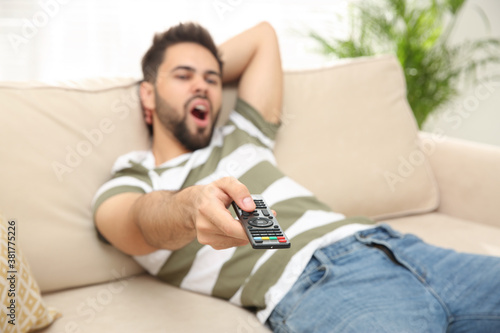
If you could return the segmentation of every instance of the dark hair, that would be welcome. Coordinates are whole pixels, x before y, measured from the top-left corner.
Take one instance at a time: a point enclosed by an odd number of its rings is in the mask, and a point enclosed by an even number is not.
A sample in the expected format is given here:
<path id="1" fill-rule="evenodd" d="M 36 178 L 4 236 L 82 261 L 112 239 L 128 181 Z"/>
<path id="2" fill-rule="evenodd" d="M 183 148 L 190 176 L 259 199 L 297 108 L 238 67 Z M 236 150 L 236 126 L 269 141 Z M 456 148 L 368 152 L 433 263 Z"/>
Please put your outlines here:
<path id="1" fill-rule="evenodd" d="M 154 84 L 156 80 L 159 67 L 163 61 L 165 53 L 168 47 L 181 42 L 191 42 L 199 44 L 208 49 L 215 57 L 219 65 L 219 69 L 222 73 L 222 62 L 218 53 L 217 48 L 209 32 L 204 28 L 198 24 L 189 22 L 190 23 L 181 23 L 168 29 L 168 30 L 162 33 L 155 34 L 152 45 L 145 54 L 142 59 L 142 68 L 144 80 Z"/>

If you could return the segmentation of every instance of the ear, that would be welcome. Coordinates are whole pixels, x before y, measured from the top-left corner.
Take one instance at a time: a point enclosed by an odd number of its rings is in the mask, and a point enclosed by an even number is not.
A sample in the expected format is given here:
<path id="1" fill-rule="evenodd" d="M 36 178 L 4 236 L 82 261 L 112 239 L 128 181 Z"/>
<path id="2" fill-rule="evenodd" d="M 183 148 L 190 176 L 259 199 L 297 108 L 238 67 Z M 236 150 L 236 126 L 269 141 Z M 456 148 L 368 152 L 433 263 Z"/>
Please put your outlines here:
<path id="1" fill-rule="evenodd" d="M 144 112 L 144 118 L 146 123 L 150 125 L 152 124 L 153 112 L 155 108 L 155 95 L 154 88 L 153 84 L 148 82 L 144 81 L 140 85 L 139 92 L 142 105 Z"/>

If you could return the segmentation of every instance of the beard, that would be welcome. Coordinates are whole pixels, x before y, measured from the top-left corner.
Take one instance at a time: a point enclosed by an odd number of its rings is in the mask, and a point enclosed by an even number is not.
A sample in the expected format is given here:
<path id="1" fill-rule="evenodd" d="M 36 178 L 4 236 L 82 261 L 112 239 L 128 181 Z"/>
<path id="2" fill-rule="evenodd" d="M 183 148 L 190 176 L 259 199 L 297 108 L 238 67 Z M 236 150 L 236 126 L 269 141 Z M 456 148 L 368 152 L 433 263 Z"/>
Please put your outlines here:
<path id="1" fill-rule="evenodd" d="M 164 99 L 160 97 L 155 88 L 155 95 L 156 111 L 158 118 L 163 126 L 189 151 L 194 151 L 208 146 L 211 140 L 214 129 L 220 112 L 217 112 L 217 115 L 214 119 L 211 104 L 210 102 L 210 116 L 212 120 L 211 127 L 201 128 L 196 128 L 195 132 L 191 133 L 188 127 L 187 121 L 190 113 L 187 107 L 192 100 L 196 98 L 205 98 L 207 97 L 198 95 L 191 98 L 184 104 L 183 115 L 179 115 L 176 109 L 172 106 Z"/>

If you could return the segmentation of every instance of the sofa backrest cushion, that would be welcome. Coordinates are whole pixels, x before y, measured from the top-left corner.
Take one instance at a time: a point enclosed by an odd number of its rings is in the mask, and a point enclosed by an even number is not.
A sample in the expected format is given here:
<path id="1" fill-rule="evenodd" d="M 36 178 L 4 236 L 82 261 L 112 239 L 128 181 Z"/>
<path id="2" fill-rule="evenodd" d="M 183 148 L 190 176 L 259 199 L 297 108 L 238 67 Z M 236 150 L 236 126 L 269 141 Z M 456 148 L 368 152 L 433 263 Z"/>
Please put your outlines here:
<path id="1" fill-rule="evenodd" d="M 425 212 L 436 209 L 439 201 L 438 190 L 423 147 L 418 137 L 418 130 L 415 119 L 406 98 L 406 86 L 402 69 L 397 59 L 391 55 L 377 57 L 357 58 L 326 69 L 291 72 L 285 76 L 283 125 L 276 142 L 276 154 L 278 162 L 286 173 L 307 187 L 332 208 L 349 216 L 364 215 L 379 219 Z"/>
<path id="2" fill-rule="evenodd" d="M 329 67 L 309 70 L 287 71 L 284 77 L 284 107 L 281 127 L 276 140 L 275 153 L 279 165 L 286 174 L 308 188 L 333 209 L 348 216 L 367 216 L 379 220 L 416 214 L 435 210 L 439 203 L 438 188 L 426 154 L 433 149 L 432 142 L 422 142 L 418 136 L 418 127 L 406 97 L 406 85 L 401 66 L 392 54 L 343 60 Z M 233 85 L 225 90 L 224 115 L 236 99 L 236 89 Z"/>
<path id="3" fill-rule="evenodd" d="M 131 150 L 146 149 L 149 145 L 148 135 L 138 107 L 136 81 L 129 79 L 119 80 L 90 80 L 83 82 L 66 82 L 54 86 L 36 83 L 0 84 L 0 154 L 2 162 L 0 206 L 7 218 L 16 220 L 18 224 L 18 238 L 42 292 L 101 282 L 143 271 L 133 260 L 109 246 L 102 244 L 96 237 L 91 215 L 90 204 L 95 191 L 109 178 L 111 167 L 117 157 Z"/>

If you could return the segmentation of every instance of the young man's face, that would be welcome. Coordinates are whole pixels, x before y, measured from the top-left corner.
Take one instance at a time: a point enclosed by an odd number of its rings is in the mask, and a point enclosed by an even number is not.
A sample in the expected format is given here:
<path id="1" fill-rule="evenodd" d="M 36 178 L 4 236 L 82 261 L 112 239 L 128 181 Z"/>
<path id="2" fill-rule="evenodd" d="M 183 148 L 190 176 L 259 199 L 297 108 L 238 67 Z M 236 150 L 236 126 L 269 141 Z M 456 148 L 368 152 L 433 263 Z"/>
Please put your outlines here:
<path id="1" fill-rule="evenodd" d="M 155 88 L 155 104 L 157 123 L 161 125 L 174 136 L 187 150 L 192 151 L 205 147 L 209 144 L 219 111 L 221 107 L 222 93 L 222 81 L 218 63 L 215 57 L 203 46 L 193 43 L 179 43 L 168 48 L 163 61 L 159 68 Z"/>

